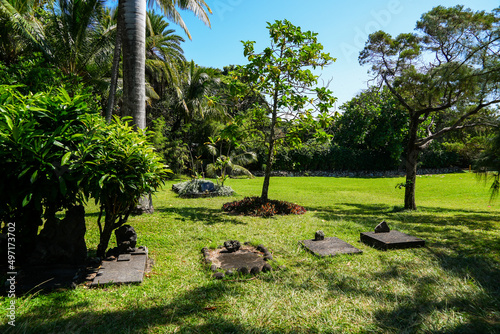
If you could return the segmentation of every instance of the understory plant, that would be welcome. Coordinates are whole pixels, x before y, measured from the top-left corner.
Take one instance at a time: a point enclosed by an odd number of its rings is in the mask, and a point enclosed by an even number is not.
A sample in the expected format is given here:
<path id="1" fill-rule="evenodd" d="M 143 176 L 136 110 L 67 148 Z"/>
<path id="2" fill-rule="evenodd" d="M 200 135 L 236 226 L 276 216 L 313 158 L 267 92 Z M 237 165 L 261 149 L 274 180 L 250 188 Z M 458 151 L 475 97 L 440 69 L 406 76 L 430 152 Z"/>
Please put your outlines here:
<path id="1" fill-rule="evenodd" d="M 84 176 L 80 184 L 86 196 L 91 196 L 100 207 L 98 223 L 100 235 L 100 240 L 97 250 L 97 256 L 104 257 L 113 230 L 125 224 L 129 216 L 136 206 L 141 196 L 155 192 L 164 183 L 170 170 L 168 170 L 147 140 L 146 131 L 139 129 L 135 129 L 128 123 L 129 119 L 122 120 L 116 117 L 109 124 L 102 120 L 89 125 L 88 131 L 91 136 L 90 144 L 82 142 L 74 153 L 81 164 L 81 171 Z M 104 224 L 100 221 L 104 214 Z"/>

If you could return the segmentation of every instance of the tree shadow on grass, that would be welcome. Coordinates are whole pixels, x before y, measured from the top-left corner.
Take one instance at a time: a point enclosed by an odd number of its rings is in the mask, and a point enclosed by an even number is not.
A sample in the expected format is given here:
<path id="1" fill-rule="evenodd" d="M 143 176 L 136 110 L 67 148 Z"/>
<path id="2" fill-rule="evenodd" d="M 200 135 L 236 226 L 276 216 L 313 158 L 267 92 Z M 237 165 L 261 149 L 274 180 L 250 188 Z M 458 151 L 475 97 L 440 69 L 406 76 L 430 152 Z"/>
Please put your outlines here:
<path id="1" fill-rule="evenodd" d="M 237 320 L 227 319 L 224 312 L 229 308 L 238 307 L 234 305 L 229 305 L 221 301 L 221 297 L 229 295 L 237 298 L 241 293 L 240 287 L 221 281 L 212 281 L 204 286 L 196 288 L 180 294 L 170 302 L 162 304 L 162 297 L 152 298 L 145 301 L 149 306 L 133 305 L 126 305 L 122 310 L 112 311 L 103 310 L 88 312 L 71 312 L 69 316 L 47 316 L 47 309 L 60 309 L 61 313 L 67 314 L 67 309 L 77 309 L 80 305 L 73 305 L 67 299 L 58 300 L 56 294 L 51 300 L 47 300 L 32 307 L 29 313 L 16 318 L 16 328 L 6 325 L 0 326 L 0 333 L 73 333 L 77 334 L 92 333 L 111 334 L 122 333 L 144 333 L 158 327 L 166 333 L 172 332 L 181 333 L 276 333 L 280 332 L 265 329 L 258 324 L 246 325 Z"/>
<path id="2" fill-rule="evenodd" d="M 203 207 L 184 207 L 180 209 L 178 208 L 163 208 L 159 207 L 161 208 L 156 208 L 156 211 L 165 214 L 169 215 L 171 217 L 180 216 L 173 219 L 185 221 L 187 220 L 194 221 L 198 220 L 203 222 L 206 225 L 211 225 L 225 223 L 229 223 L 237 225 L 246 225 L 248 224 L 238 219 L 233 216 L 228 215 L 220 210 Z"/>

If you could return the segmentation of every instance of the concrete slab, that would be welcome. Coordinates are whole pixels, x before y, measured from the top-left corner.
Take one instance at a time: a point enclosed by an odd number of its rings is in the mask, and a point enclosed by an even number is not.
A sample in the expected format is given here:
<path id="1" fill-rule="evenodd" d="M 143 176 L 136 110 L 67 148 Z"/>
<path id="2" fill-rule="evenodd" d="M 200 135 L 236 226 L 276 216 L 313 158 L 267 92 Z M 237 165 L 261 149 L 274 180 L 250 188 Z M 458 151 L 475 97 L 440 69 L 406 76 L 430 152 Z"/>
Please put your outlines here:
<path id="1" fill-rule="evenodd" d="M 358 249 L 344 241 L 338 238 L 334 237 L 329 237 L 322 240 L 316 240 L 312 239 L 299 241 L 302 245 L 314 254 L 321 257 L 330 256 L 334 256 L 340 254 L 358 254 L 363 252 Z"/>
<path id="2" fill-rule="evenodd" d="M 142 283 L 148 257 L 146 248 L 146 250 L 142 252 L 137 252 L 130 254 L 130 259 L 126 261 L 127 255 L 121 260 L 107 261 L 103 261 L 100 268 L 91 285 L 92 286 L 96 286 L 106 284 L 121 284 Z"/>
<path id="3" fill-rule="evenodd" d="M 368 232 L 364 232 L 360 233 L 360 240 L 366 244 L 378 249 L 384 250 L 393 249 L 397 249 L 412 248 L 421 247 L 425 246 L 425 241 L 421 239 L 395 230 L 391 230 L 390 232 L 382 233 Z"/>

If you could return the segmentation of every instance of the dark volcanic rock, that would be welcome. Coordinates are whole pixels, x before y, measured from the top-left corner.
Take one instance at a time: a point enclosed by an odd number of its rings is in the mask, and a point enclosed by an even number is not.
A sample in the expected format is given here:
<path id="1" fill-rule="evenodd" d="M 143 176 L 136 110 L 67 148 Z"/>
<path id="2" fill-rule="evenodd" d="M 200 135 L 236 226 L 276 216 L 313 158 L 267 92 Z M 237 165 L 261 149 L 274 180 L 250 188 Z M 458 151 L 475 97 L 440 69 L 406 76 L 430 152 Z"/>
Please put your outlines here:
<path id="1" fill-rule="evenodd" d="M 261 268 L 257 266 L 253 266 L 255 267 L 252 267 L 250 273 L 255 275 L 256 274 L 260 273 L 261 272 Z"/>
<path id="2" fill-rule="evenodd" d="M 225 278 L 223 277 L 225 276 L 224 273 L 220 272 L 217 272 L 213 274 L 214 278 L 219 279 Z"/>
<path id="3" fill-rule="evenodd" d="M 235 240 L 229 240 L 225 242 L 224 241 L 224 246 L 227 250 L 229 252 L 235 252 L 240 249 L 241 245 L 239 241 Z"/>
<path id="4" fill-rule="evenodd" d="M 384 220 L 376 226 L 374 232 L 377 233 L 386 233 L 390 232 L 390 229 L 388 225 Z"/>
<path id="5" fill-rule="evenodd" d="M 263 266 L 262 271 L 263 272 L 267 272 L 272 270 L 272 268 L 270 264 L 268 263 L 267 263 Z"/>
<path id="6" fill-rule="evenodd" d="M 323 231 L 319 230 L 315 233 L 315 239 L 313 240 L 317 241 L 326 239 L 325 238 L 325 235 Z"/>

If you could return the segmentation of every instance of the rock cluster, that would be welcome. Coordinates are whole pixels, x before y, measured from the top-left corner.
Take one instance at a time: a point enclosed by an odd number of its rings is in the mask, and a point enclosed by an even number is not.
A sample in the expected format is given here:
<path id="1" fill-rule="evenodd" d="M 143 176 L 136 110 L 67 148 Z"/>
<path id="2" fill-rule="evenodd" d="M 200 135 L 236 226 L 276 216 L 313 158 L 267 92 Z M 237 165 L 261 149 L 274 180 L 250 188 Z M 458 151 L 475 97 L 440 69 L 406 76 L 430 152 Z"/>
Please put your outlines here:
<path id="1" fill-rule="evenodd" d="M 240 242 L 237 240 L 229 240 L 224 242 L 224 246 L 228 252 L 233 253 L 231 252 L 235 252 L 239 250 L 241 246 Z"/>

